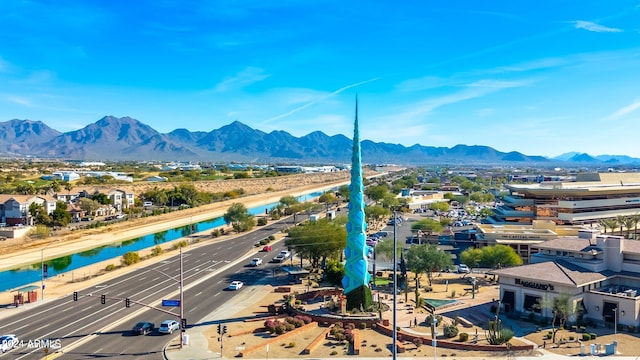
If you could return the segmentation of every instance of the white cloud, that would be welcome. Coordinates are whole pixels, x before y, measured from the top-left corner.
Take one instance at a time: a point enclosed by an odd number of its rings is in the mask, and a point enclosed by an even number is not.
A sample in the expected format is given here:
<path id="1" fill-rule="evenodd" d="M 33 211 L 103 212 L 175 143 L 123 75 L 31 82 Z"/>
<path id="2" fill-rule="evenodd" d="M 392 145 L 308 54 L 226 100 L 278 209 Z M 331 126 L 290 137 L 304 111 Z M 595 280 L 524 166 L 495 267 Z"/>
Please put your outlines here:
<path id="1" fill-rule="evenodd" d="M 573 20 L 574 27 L 577 29 L 583 29 L 588 31 L 597 32 L 622 32 L 622 30 L 617 28 L 612 28 L 597 24 L 593 22 L 578 20 L 574 21 Z"/>
<path id="2" fill-rule="evenodd" d="M 403 81 L 395 86 L 396 90 L 403 92 L 412 92 L 436 88 L 451 86 L 456 86 L 462 84 L 461 80 L 449 79 L 433 76 L 425 76 L 425 77 L 410 79 Z"/>
<path id="3" fill-rule="evenodd" d="M 33 107 L 34 105 L 32 101 L 30 99 L 23 97 L 12 95 L 6 95 L 2 97 L 5 101 L 16 104 L 28 107 Z"/>
<path id="4" fill-rule="evenodd" d="M 355 87 L 371 82 L 379 80 L 379 78 L 374 78 L 367 80 L 344 86 L 332 92 L 319 97 L 317 97 L 285 113 L 269 118 L 265 122 L 276 120 L 292 115 L 309 107 L 325 100 L 331 97 L 341 93 L 346 90 Z"/>
<path id="5" fill-rule="evenodd" d="M 607 121 L 615 120 L 627 115 L 631 113 L 640 108 L 640 98 L 632 103 L 619 109 L 607 116 L 602 119 L 602 120 Z"/>
<path id="6" fill-rule="evenodd" d="M 240 89 L 255 83 L 263 80 L 269 77 L 269 74 L 265 74 L 263 69 L 254 67 L 248 67 L 231 77 L 226 78 L 215 86 L 215 92 L 223 92 Z"/>

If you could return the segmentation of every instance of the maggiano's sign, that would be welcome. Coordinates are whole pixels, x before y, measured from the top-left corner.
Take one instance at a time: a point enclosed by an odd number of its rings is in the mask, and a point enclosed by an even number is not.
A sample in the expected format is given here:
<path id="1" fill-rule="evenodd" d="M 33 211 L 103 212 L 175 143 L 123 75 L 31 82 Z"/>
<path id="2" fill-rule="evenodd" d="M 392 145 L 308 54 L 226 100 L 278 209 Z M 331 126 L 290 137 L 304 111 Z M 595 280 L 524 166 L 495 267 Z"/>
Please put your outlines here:
<path id="1" fill-rule="evenodd" d="M 552 291 L 554 290 L 554 286 L 550 284 L 546 284 L 538 283 L 530 281 L 524 281 L 520 279 L 515 279 L 516 286 L 517 285 L 519 285 L 524 287 L 542 290 L 546 291 L 548 290 Z"/>

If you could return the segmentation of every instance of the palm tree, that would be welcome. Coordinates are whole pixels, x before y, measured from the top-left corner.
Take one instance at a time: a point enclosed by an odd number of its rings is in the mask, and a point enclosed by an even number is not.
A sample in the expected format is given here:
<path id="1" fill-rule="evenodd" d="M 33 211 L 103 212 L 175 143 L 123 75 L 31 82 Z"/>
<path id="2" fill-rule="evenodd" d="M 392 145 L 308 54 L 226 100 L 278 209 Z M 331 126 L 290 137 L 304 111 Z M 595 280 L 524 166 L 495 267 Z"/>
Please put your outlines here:
<path id="1" fill-rule="evenodd" d="M 634 239 L 637 239 L 638 229 L 638 225 L 640 222 L 640 214 L 635 214 L 631 216 L 634 220 Z"/>
<path id="2" fill-rule="evenodd" d="M 626 225 L 625 223 L 626 217 L 621 215 L 617 215 L 616 218 L 617 225 L 619 225 L 620 229 L 620 235 L 622 238 L 623 234 L 623 229 Z"/>
<path id="3" fill-rule="evenodd" d="M 636 224 L 636 220 L 631 216 L 627 216 L 627 218 L 626 216 L 622 222 L 627 229 L 626 239 L 630 239 L 630 236 L 631 230 Z"/>
<path id="4" fill-rule="evenodd" d="M 607 232 L 607 228 L 611 228 L 611 232 L 612 234 L 617 224 L 617 221 L 614 219 L 601 219 L 600 221 L 599 219 L 599 223 L 604 229 L 604 233 L 606 236 Z"/>

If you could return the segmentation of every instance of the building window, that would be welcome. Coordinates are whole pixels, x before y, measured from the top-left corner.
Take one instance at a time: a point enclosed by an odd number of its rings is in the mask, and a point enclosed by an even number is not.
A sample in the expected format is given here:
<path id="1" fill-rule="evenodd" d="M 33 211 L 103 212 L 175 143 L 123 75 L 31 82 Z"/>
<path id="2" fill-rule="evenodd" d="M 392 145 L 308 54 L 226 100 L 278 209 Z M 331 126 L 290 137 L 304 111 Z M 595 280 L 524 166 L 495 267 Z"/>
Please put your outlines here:
<path id="1" fill-rule="evenodd" d="M 528 311 L 532 311 L 537 313 L 541 313 L 540 300 L 541 298 L 536 296 L 530 295 L 525 295 L 523 309 Z"/>

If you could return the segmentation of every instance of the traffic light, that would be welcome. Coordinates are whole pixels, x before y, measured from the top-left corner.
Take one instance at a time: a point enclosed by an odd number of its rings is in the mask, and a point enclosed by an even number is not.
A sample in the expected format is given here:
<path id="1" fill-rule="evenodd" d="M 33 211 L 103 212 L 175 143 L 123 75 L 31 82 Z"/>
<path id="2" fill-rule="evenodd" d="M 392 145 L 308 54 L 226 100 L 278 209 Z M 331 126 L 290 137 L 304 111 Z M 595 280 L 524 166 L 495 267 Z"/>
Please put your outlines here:
<path id="1" fill-rule="evenodd" d="M 73 292 L 73 301 L 78 301 L 78 292 Z"/>
<path id="2" fill-rule="evenodd" d="M 101 295 L 101 304 L 104 304 L 102 305 L 106 304 L 106 295 L 102 294 L 104 295 Z"/>
<path id="3" fill-rule="evenodd" d="M 127 298 L 125 300 L 125 305 L 126 307 L 130 307 L 130 300 L 131 299 Z"/>
<path id="4" fill-rule="evenodd" d="M 219 322 L 218 327 L 218 334 L 222 334 L 222 326 Z"/>
<path id="5" fill-rule="evenodd" d="M 43 277 L 46 278 L 48 277 L 48 264 L 44 263 L 43 263 L 42 267 Z"/>
<path id="6" fill-rule="evenodd" d="M 227 332 L 227 326 L 225 325 L 223 326 L 223 330 L 222 334 L 226 334 Z"/>
<path id="7" fill-rule="evenodd" d="M 186 329 L 187 325 L 187 321 L 186 318 L 182 318 L 184 319 L 181 319 L 181 327 L 182 329 Z"/>

